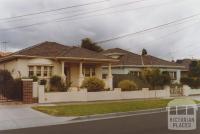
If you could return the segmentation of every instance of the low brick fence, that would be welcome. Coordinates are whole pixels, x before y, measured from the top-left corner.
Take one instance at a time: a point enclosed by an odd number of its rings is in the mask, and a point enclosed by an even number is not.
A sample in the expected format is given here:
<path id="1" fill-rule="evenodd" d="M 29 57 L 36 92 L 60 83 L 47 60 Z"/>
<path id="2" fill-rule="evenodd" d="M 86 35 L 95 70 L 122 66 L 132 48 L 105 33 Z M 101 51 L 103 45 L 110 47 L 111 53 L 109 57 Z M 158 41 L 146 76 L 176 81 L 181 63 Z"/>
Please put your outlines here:
<path id="1" fill-rule="evenodd" d="M 183 95 L 186 96 L 196 95 L 200 95 L 200 89 L 193 89 L 187 85 L 183 85 Z"/>

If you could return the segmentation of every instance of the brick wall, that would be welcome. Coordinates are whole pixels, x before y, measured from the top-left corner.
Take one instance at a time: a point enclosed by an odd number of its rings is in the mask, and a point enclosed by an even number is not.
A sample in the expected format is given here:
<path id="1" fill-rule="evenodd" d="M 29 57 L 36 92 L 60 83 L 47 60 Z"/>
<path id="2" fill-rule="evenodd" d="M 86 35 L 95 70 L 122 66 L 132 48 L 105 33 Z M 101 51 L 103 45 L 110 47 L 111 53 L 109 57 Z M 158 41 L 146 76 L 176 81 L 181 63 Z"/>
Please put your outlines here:
<path id="1" fill-rule="evenodd" d="M 23 90 L 22 88 L 23 92 L 23 103 L 30 104 L 30 103 L 34 103 L 33 96 L 33 80 L 31 79 L 23 79 L 22 82 L 23 86 L 22 84 Z"/>

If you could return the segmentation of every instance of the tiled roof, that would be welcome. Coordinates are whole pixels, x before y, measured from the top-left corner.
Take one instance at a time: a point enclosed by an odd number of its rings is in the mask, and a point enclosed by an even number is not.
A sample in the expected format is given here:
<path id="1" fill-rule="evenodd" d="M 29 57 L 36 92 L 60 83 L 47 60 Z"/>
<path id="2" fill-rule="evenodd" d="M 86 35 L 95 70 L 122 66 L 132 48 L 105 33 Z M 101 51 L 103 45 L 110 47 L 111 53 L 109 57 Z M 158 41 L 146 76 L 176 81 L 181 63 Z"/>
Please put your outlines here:
<path id="1" fill-rule="evenodd" d="M 126 66 L 126 65 L 131 66 L 161 66 L 166 67 L 164 66 L 168 67 L 166 66 L 175 67 L 180 67 L 181 65 L 176 63 L 164 60 L 150 55 L 146 55 L 142 56 L 119 48 L 112 48 L 114 49 L 109 49 L 104 51 L 103 53 L 102 51 L 102 54 L 107 55 L 117 54 L 121 55 L 118 60 L 120 60 L 119 62 L 115 63 L 115 65 L 119 65 Z"/>
<path id="2" fill-rule="evenodd" d="M 0 50 L 0 57 L 3 57 L 11 54 L 11 52 L 1 52 Z"/>
<path id="3" fill-rule="evenodd" d="M 9 56 L 35 56 L 51 58 L 86 58 L 91 59 L 106 60 L 110 60 L 114 61 L 113 59 L 109 57 L 96 52 L 91 51 L 83 48 L 72 46 L 67 46 L 54 42 L 44 42 L 39 44 L 38 44 L 31 47 L 26 48 L 12 54 Z"/>
<path id="4" fill-rule="evenodd" d="M 176 63 L 178 63 L 180 65 L 185 66 L 186 70 L 189 70 L 189 67 L 192 61 L 195 61 L 195 59 L 185 59 L 181 60 L 177 60 Z M 198 61 L 197 59 L 196 61 Z"/>

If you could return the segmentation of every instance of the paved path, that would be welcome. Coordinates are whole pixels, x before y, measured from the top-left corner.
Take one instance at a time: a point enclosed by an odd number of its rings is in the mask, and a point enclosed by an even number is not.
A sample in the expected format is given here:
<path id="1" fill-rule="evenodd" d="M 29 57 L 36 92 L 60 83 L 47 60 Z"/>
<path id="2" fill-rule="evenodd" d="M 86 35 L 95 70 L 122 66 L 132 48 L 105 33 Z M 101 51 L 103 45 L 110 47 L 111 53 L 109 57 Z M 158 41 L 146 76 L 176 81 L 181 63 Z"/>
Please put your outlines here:
<path id="1" fill-rule="evenodd" d="M 62 124 L 67 122 L 68 121 L 73 119 L 75 117 L 58 117 L 50 116 L 40 112 L 34 110 L 29 107 L 31 106 L 20 105 L 22 106 L 4 106 L 0 105 L 0 130 L 15 129 L 32 127 L 45 126 L 49 125 Z"/>

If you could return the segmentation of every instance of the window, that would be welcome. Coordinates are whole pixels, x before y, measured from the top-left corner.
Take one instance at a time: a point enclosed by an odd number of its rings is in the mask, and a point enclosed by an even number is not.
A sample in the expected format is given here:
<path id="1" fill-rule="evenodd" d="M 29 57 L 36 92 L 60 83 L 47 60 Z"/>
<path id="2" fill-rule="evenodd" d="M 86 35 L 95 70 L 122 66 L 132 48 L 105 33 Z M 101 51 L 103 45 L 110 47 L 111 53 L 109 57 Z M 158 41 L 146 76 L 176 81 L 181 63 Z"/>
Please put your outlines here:
<path id="1" fill-rule="evenodd" d="M 43 76 L 46 77 L 48 76 L 48 67 L 46 66 L 44 66 Z"/>
<path id="2" fill-rule="evenodd" d="M 36 70 L 36 74 L 37 76 L 41 76 L 41 66 L 37 66 Z"/>
<path id="3" fill-rule="evenodd" d="M 53 66 L 49 67 L 49 76 L 51 77 L 53 73 L 53 67 L 51 67 Z"/>
<path id="4" fill-rule="evenodd" d="M 137 77 L 141 76 L 141 72 L 137 71 L 131 71 L 127 74 L 129 74 L 133 76 Z"/>
<path id="5" fill-rule="evenodd" d="M 33 77 L 34 75 L 34 66 L 29 66 L 29 77 Z"/>
<path id="6" fill-rule="evenodd" d="M 90 77 L 90 69 L 91 68 L 87 67 L 84 69 L 85 71 L 84 73 L 85 77 Z"/>
<path id="7" fill-rule="evenodd" d="M 29 66 L 29 77 L 31 77 L 35 75 L 38 77 L 51 77 L 53 73 L 53 66 Z"/>
<path id="8" fill-rule="evenodd" d="M 86 66 L 85 68 L 84 66 L 83 73 L 85 77 L 92 77 L 96 75 L 95 71 L 95 67 L 91 66 Z"/>
<path id="9" fill-rule="evenodd" d="M 172 80 L 176 80 L 177 78 L 177 73 L 175 72 L 169 72 L 169 74 Z"/>

